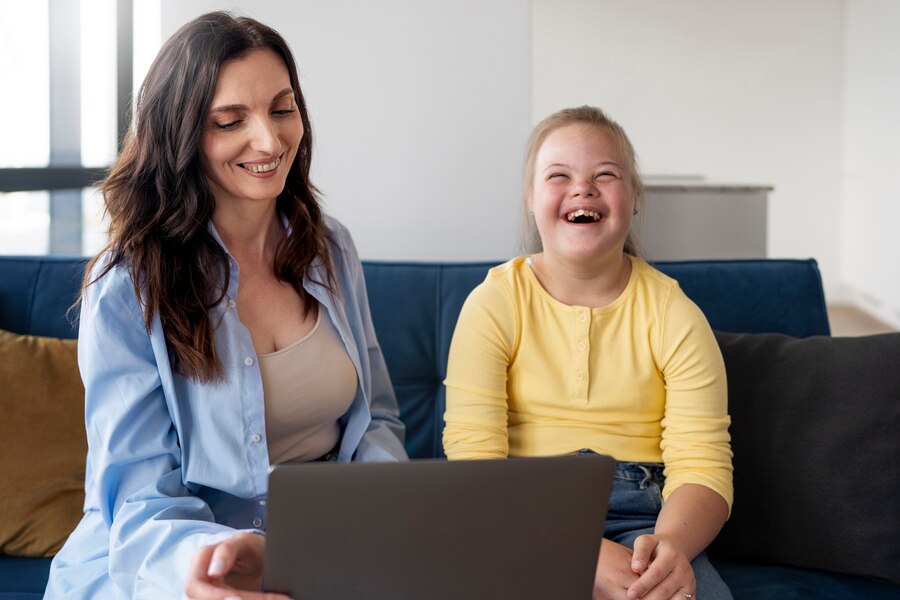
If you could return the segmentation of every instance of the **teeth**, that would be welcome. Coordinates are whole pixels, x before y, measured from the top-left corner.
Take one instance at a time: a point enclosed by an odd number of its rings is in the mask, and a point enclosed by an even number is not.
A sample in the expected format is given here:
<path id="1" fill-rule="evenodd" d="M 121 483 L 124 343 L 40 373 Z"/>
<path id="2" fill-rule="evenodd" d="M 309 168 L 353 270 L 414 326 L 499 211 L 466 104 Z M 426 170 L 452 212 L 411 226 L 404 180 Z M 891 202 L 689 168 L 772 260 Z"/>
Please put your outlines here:
<path id="1" fill-rule="evenodd" d="M 578 209 L 567 214 L 567 219 L 569 222 L 573 222 L 579 217 L 588 217 L 594 221 L 599 221 L 601 218 L 600 214 L 592 210 L 588 209 Z"/>
<path id="2" fill-rule="evenodd" d="M 254 173 L 264 173 L 272 170 L 276 168 L 280 163 L 281 159 L 279 157 L 273 161 L 269 163 L 264 164 L 260 164 L 250 165 L 247 164 L 241 165 L 246 169 Z"/>

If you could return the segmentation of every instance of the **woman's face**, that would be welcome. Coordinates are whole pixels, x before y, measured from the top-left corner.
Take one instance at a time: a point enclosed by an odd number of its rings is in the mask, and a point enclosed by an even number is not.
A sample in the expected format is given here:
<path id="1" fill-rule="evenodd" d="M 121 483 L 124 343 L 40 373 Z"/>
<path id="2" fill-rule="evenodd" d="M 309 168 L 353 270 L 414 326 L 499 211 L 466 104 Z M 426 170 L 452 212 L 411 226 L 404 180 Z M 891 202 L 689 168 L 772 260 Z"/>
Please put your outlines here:
<path id="1" fill-rule="evenodd" d="M 555 259 L 583 263 L 620 256 L 631 225 L 634 203 L 629 174 L 612 138 L 606 130 L 590 124 L 570 124 L 548 134 L 536 156 L 531 207 L 545 253 Z"/>
<path id="2" fill-rule="evenodd" d="M 287 175 L 296 156 L 304 130 L 287 69 L 281 57 L 271 50 L 259 48 L 240 58 L 227 61 L 221 66 L 214 96 L 205 121 L 201 144 L 201 164 L 210 184 L 218 208 L 229 203 L 248 201 L 258 202 L 274 200 L 284 188 Z"/>

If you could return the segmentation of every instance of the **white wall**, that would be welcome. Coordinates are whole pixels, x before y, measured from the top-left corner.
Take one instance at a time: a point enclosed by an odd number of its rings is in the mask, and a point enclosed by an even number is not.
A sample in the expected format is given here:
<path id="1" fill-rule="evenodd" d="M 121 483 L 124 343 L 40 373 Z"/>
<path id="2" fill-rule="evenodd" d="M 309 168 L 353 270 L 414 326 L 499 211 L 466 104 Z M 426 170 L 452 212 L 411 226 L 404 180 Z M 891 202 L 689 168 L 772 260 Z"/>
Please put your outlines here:
<path id="1" fill-rule="evenodd" d="M 657 0 L 622 2 L 615 0 L 533 0 L 533 121 L 563 107 L 587 103 L 599 105 L 624 126 L 636 148 L 645 175 L 701 175 L 714 182 L 774 185 L 769 204 L 768 251 L 770 257 L 814 257 L 819 261 L 826 289 L 839 283 L 838 213 L 840 206 L 842 43 L 842 1 L 836 0 L 679 1 Z"/>
<path id="2" fill-rule="evenodd" d="M 403 260 L 487 260 L 504 258 L 517 252 L 521 159 L 530 127 L 546 114 L 566 106 L 593 102 L 607 110 L 632 136 L 646 175 L 701 175 L 714 182 L 774 185 L 769 204 L 768 250 L 771 257 L 814 257 L 819 261 L 829 300 L 853 300 L 900 327 L 900 279 L 897 275 L 900 182 L 892 175 L 900 154 L 897 109 L 900 104 L 900 5 L 893 0 L 702 0 L 618 0 L 393 0 L 367 1 L 261 0 L 231 4 L 210 0 L 161 0 L 164 38 L 190 18 L 212 9 L 234 9 L 269 23 L 284 34 L 296 54 L 317 137 L 314 177 L 326 194 L 327 209 L 350 226 L 364 258 Z"/>
<path id="3" fill-rule="evenodd" d="M 208 0 L 162 0 L 162 34 L 167 38 L 184 22 L 207 11 L 225 9 L 256 18 L 281 32 L 295 54 L 316 137 L 313 178 L 325 195 L 326 209 L 350 227 L 363 258 L 406 260 L 495 260 L 513 256 L 518 244 L 521 158 L 530 127 L 529 5 L 519 0 L 424 0 L 329 0 L 276 0 L 230 3 Z"/>
<path id="4" fill-rule="evenodd" d="M 847 1 L 845 65 L 843 205 L 840 215 L 842 247 L 841 271 L 857 302 L 885 321 L 900 329 L 900 185 L 900 53 L 900 4 L 893 0 Z"/>

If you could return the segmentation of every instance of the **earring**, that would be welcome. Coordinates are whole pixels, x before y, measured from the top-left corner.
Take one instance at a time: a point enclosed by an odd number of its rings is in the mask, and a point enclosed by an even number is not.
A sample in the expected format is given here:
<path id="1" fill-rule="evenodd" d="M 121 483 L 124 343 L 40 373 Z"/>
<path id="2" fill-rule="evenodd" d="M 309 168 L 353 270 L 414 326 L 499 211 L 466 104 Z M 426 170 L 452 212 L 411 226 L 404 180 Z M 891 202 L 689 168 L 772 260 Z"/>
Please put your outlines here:
<path id="1" fill-rule="evenodd" d="M 637 215 L 638 213 L 638 212 L 637 208 L 634 208 L 633 213 L 633 215 Z"/>

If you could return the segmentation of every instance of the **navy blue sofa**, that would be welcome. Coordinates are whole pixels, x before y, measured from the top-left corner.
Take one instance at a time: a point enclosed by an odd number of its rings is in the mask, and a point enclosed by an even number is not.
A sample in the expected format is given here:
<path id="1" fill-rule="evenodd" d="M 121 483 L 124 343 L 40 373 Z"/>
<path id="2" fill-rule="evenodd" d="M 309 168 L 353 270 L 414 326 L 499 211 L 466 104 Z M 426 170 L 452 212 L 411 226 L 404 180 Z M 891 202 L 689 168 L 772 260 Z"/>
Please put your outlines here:
<path id="1" fill-rule="evenodd" d="M 462 302 L 494 263 L 462 264 L 368 262 L 364 265 L 374 324 L 389 368 L 407 430 L 407 450 L 412 458 L 442 457 L 441 437 L 444 390 L 442 385 L 450 340 Z M 686 293 L 699 305 L 716 331 L 741 333 L 776 332 L 800 338 L 830 335 L 819 271 L 814 260 L 747 260 L 739 261 L 700 261 L 657 263 L 658 268 L 678 280 Z M 729 531 L 728 525 L 709 552 L 737 598 L 900 598 L 900 587 L 882 580 L 853 576 L 851 569 L 820 570 L 796 567 L 798 563 L 778 557 L 767 561 L 764 548 L 756 550 L 754 563 L 741 557 L 742 533 Z M 75 297 L 86 260 L 78 258 L 29 257 L 0 257 L 0 329 L 34 335 L 71 338 L 78 334 L 65 316 Z M 50 559 L 0 556 L 0 600 L 41 598 Z M 736 501 L 733 517 L 737 517 L 746 488 L 736 461 L 735 479 Z M 822 490 L 812 484 L 794 490 L 800 499 L 816 499 Z M 734 419 L 731 432 L 737 442 L 737 428 L 749 426 Z M 15 490 L 0 481 L 5 494 Z M 803 520 L 803 513 L 791 517 Z"/>

